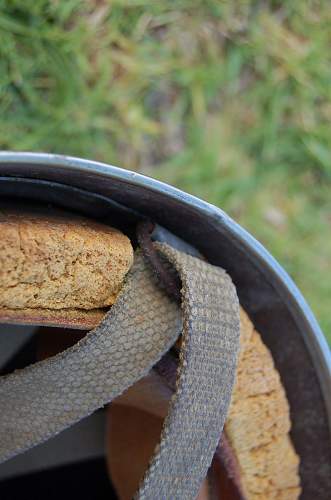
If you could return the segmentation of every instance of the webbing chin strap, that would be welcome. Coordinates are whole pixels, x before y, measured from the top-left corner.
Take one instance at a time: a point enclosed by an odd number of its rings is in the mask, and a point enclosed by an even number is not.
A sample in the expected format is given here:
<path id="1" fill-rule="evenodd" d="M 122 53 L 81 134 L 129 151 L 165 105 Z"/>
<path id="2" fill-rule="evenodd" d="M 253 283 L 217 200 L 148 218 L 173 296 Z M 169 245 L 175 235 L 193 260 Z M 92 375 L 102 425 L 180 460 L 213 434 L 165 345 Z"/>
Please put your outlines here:
<path id="1" fill-rule="evenodd" d="M 158 250 L 178 272 L 182 283 L 181 298 L 181 310 L 163 291 L 149 265 L 138 252 L 118 299 L 100 325 L 74 346 L 53 357 L 0 379 L 0 462 L 46 440 L 108 403 L 147 373 L 176 340 L 182 329 L 182 346 L 177 377 L 177 390 L 172 399 L 158 446 L 136 496 L 140 499 L 194 499 L 210 465 L 224 425 L 235 378 L 240 333 L 239 305 L 234 286 L 226 273 L 221 269 L 163 244 L 156 244 Z"/>

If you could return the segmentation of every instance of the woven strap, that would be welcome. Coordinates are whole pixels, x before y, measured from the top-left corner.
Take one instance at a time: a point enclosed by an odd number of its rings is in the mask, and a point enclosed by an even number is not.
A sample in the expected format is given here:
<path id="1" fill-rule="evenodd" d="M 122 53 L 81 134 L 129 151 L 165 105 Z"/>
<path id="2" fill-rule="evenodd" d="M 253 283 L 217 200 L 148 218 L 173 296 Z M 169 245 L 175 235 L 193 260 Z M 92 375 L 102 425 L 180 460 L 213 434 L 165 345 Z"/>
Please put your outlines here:
<path id="1" fill-rule="evenodd" d="M 230 279 L 222 269 L 180 252 L 164 244 L 158 244 L 158 249 L 179 273 L 182 283 L 182 314 L 175 303 L 163 292 L 151 270 L 139 253 L 115 304 L 100 325 L 74 346 L 54 357 L 38 363 L 0 379 L 0 462 L 5 460 L 51 437 L 109 402 L 146 374 L 176 340 L 182 328 L 183 339 L 178 372 L 176 393 L 172 399 L 159 444 L 136 497 L 143 499 L 195 499 L 212 459 L 224 424 L 234 382 L 239 341 L 239 305 L 234 287 Z"/>

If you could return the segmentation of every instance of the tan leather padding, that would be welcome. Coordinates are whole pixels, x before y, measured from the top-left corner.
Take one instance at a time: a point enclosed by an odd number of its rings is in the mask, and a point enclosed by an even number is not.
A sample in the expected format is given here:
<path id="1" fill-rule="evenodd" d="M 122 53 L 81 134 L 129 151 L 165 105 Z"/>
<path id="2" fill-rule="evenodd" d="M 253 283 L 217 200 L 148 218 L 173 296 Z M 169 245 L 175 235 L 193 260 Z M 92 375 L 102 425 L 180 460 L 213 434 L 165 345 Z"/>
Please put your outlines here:
<path id="1" fill-rule="evenodd" d="M 19 208 L 11 206 L 0 207 L 0 320 L 9 322 L 43 324 L 58 326 L 67 326 L 90 329 L 101 320 L 103 309 L 113 304 L 122 285 L 123 279 L 133 263 L 133 250 L 130 240 L 121 232 L 113 228 L 79 216 L 68 215 L 62 211 Z"/>

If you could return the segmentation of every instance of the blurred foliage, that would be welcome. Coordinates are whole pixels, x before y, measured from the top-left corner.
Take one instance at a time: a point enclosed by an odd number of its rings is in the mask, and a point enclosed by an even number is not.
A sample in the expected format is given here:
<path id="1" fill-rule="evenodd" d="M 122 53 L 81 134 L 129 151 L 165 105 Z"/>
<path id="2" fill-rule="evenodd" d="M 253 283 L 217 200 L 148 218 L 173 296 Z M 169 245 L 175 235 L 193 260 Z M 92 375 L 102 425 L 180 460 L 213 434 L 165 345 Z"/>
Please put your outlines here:
<path id="1" fill-rule="evenodd" d="M 274 1 L 162 0 L 91 0 L 84 2 L 77 0 L 0 0 L 0 148 L 16 150 L 39 150 L 76 155 L 113 163 L 158 177 L 222 207 L 266 245 L 292 275 L 305 294 L 331 340 L 330 298 L 331 294 L 331 199 L 330 195 L 331 175 L 330 121 L 331 117 L 331 7 L 330 1 L 294 0 Z"/>

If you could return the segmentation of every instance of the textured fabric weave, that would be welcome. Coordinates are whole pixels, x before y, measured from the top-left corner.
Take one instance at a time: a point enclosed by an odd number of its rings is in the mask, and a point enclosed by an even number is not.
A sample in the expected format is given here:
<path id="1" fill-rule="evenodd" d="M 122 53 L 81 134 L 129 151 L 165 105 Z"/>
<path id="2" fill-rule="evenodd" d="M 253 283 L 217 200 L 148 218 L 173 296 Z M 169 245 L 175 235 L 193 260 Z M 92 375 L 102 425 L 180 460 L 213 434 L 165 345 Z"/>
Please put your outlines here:
<path id="1" fill-rule="evenodd" d="M 178 373 L 177 390 L 170 405 L 160 442 L 136 496 L 142 499 L 194 499 L 210 464 L 224 424 L 234 382 L 239 344 L 239 305 L 233 283 L 223 270 L 180 252 L 164 244 L 158 244 L 158 248 L 177 270 L 182 280 L 182 315 L 177 305 L 166 296 L 148 265 L 138 253 L 131 271 L 115 304 L 99 326 L 73 347 L 54 357 L 0 379 L 0 462 L 5 460 L 51 437 L 109 402 L 146 374 L 176 340 L 182 328 L 183 340 Z"/>

